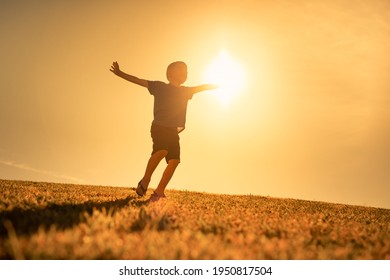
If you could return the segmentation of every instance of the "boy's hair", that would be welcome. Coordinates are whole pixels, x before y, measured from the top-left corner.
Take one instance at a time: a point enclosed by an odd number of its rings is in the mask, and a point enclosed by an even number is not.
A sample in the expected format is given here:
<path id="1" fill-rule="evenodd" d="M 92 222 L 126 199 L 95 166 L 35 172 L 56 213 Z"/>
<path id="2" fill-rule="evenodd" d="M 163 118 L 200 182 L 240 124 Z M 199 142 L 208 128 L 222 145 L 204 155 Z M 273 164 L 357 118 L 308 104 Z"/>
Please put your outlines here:
<path id="1" fill-rule="evenodd" d="M 169 82 L 171 80 L 171 76 L 173 72 L 174 69 L 179 66 L 185 66 L 187 69 L 187 66 L 185 62 L 181 61 L 177 61 L 170 63 L 167 68 L 166 75 L 166 76 Z"/>

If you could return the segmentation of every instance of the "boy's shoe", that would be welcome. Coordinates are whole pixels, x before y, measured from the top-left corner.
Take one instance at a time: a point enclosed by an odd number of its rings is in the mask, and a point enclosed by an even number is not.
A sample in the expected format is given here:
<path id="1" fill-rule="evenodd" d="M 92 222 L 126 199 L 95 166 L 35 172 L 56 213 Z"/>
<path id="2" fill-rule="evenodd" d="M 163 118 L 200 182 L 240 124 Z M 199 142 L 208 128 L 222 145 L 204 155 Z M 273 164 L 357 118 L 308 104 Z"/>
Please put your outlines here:
<path id="1" fill-rule="evenodd" d="M 152 195 L 150 197 L 148 201 L 151 202 L 156 202 L 160 200 L 161 199 L 166 198 L 165 194 L 164 196 L 163 194 L 162 196 L 158 194 L 154 191 Z"/>
<path id="2" fill-rule="evenodd" d="M 143 181 L 141 180 L 138 184 L 136 190 L 137 195 L 141 197 L 144 196 L 147 191 L 147 187 L 145 188 L 143 187 L 141 183 Z"/>

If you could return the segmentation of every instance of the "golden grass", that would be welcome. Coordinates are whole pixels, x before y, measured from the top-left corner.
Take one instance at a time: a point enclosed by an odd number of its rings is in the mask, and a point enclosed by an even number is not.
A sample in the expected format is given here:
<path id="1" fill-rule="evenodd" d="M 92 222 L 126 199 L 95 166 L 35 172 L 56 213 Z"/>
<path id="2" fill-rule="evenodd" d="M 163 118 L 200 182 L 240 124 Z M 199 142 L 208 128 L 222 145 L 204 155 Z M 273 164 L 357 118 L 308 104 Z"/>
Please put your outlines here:
<path id="1" fill-rule="evenodd" d="M 120 187 L 89 186 L 21 181 L 0 180 L 0 259 L 191 259 L 330 259 L 390 259 L 390 209 L 383 209 L 289 199 L 280 199 L 249 195 L 216 195 L 183 191 L 167 190 L 168 200 L 155 203 L 147 203 L 147 197 L 138 199 L 133 189 Z"/>

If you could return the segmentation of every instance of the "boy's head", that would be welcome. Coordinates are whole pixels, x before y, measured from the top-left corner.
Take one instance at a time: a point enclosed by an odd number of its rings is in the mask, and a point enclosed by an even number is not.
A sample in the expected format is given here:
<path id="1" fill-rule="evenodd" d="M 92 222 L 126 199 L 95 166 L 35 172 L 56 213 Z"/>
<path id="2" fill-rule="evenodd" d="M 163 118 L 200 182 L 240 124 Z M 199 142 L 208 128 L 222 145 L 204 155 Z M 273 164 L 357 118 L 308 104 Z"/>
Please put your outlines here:
<path id="1" fill-rule="evenodd" d="M 176 61 L 168 65 L 166 73 L 167 78 L 169 82 L 176 85 L 180 85 L 184 83 L 187 79 L 187 66 L 184 62 L 180 61 Z"/>

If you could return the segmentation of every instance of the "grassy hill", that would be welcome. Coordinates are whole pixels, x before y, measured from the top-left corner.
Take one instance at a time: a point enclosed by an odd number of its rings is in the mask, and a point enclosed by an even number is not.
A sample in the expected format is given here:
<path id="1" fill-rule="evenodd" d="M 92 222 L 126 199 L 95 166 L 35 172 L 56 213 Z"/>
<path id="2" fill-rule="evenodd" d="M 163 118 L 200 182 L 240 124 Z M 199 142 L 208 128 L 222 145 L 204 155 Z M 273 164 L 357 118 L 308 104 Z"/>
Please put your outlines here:
<path id="1" fill-rule="evenodd" d="M 216 195 L 183 191 L 167 190 L 168 200 L 151 203 L 146 202 L 151 189 L 146 198 L 138 199 L 133 189 L 120 187 L 91 186 L 21 181 L 0 180 L 0 259 L 223 259 L 390 259 L 390 209 L 383 209 L 289 199 L 281 199 L 249 195 Z"/>

